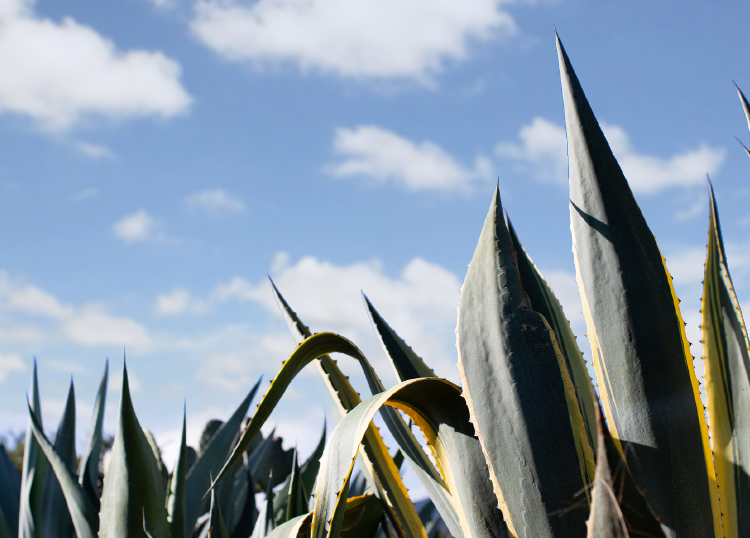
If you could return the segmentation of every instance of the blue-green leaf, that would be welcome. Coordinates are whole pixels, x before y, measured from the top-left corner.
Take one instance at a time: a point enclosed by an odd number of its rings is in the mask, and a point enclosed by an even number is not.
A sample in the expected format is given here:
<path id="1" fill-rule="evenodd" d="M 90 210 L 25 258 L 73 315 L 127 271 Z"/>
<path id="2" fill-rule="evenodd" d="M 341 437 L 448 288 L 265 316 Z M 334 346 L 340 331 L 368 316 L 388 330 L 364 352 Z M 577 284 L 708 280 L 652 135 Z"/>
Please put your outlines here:
<path id="1" fill-rule="evenodd" d="M 265 538 L 275 527 L 275 522 L 273 510 L 273 506 L 274 494 L 272 486 L 272 476 L 269 476 L 267 483 L 268 485 L 266 493 L 266 498 L 262 506 L 254 529 L 251 538 Z"/>
<path id="2" fill-rule="evenodd" d="M 80 482 L 88 494 L 90 499 L 98 510 L 100 504 L 98 488 L 99 476 L 99 466 L 102 436 L 102 431 L 106 399 L 106 394 L 108 379 L 108 359 L 105 364 L 105 369 L 100 384 L 94 406 L 94 412 L 86 448 L 80 461 L 78 473 Z"/>
<path id="3" fill-rule="evenodd" d="M 174 466 L 172 476 L 170 483 L 170 490 L 167 503 L 168 518 L 170 530 L 171 538 L 189 538 L 186 526 L 186 490 L 187 456 L 186 429 L 186 411 L 184 407 L 180 449 L 177 460 Z"/>
<path id="4" fill-rule="evenodd" d="M 162 477 L 153 451 L 136 416 L 130 396 L 127 369 L 123 365 L 123 373 L 118 425 L 111 453 L 110 462 L 105 474 L 100 513 L 100 538 L 132 538 L 145 537 L 144 520 L 154 538 L 169 538 L 169 529 Z"/>
<path id="5" fill-rule="evenodd" d="M 227 533 L 219 505 L 216 500 L 216 490 L 212 488 L 211 492 L 210 513 L 208 525 L 208 529 L 207 538 L 228 538 Z"/>
<path id="6" fill-rule="evenodd" d="M 14 537 L 18 537 L 18 520 L 20 504 L 21 476 L 11 460 L 3 443 L 0 443 L 0 482 L 3 486 L 0 490 L 0 510 L 3 514 L 10 533 Z"/>

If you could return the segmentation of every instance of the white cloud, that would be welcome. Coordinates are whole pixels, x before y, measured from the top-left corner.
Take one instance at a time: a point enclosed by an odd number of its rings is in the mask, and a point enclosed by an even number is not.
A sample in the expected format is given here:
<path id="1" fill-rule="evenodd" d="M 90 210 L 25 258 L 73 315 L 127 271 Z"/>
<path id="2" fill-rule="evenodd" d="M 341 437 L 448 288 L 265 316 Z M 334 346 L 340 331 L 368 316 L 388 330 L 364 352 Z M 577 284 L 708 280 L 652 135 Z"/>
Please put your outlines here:
<path id="1" fill-rule="evenodd" d="M 222 189 L 215 189 L 197 192 L 190 195 L 185 199 L 185 204 L 188 209 L 195 210 L 199 210 L 215 216 L 222 216 L 242 214 L 246 212 L 246 208 L 244 202 L 238 198 L 231 196 Z"/>
<path id="2" fill-rule="evenodd" d="M 160 224 L 143 209 L 140 209 L 136 212 L 126 216 L 114 223 L 113 227 L 113 231 L 117 237 L 128 243 L 144 242 L 145 241 L 163 239 L 163 234 L 160 230 Z"/>
<path id="3" fill-rule="evenodd" d="M 154 308 L 155 314 L 162 317 L 181 315 L 187 313 L 199 313 L 203 312 L 207 309 L 208 305 L 194 298 L 188 290 L 180 289 L 175 289 L 171 293 L 158 294 Z"/>
<path id="4" fill-rule="evenodd" d="M 7 378 L 9 374 L 17 372 L 22 372 L 26 370 L 26 367 L 24 362 L 19 356 L 14 354 L 0 353 L 0 383 L 4 382 Z"/>
<path id="5" fill-rule="evenodd" d="M 720 148 L 713 148 L 701 143 L 697 148 L 665 158 L 638 153 L 632 145 L 626 132 L 619 126 L 601 123 L 601 127 L 633 191 L 645 193 L 655 193 L 670 187 L 704 185 L 706 174 L 714 175 L 724 162 L 726 151 Z M 537 117 L 528 125 L 521 128 L 518 143 L 499 143 L 496 149 L 500 157 L 514 162 L 518 168 L 527 172 L 536 180 L 567 185 L 568 178 L 567 143 L 564 128 L 543 118 Z"/>
<path id="6" fill-rule="evenodd" d="M 94 197 L 98 195 L 98 191 L 92 188 L 88 188 L 75 193 L 70 198 L 71 201 L 82 201 L 87 200 Z"/>
<path id="7" fill-rule="evenodd" d="M 243 3 L 233 0 L 203 0 L 198 2 L 192 30 L 199 40 L 227 60 L 253 62 L 257 64 L 292 64 L 304 71 L 315 71 L 356 78 L 413 78 L 425 81 L 442 69 L 447 61 L 465 60 L 472 42 L 513 35 L 517 31 L 513 18 L 501 8 L 504 0 L 477 0 L 470 2 L 455 2 L 451 0 L 414 0 L 407 2 L 396 0 L 263 0 Z"/>
<path id="8" fill-rule="evenodd" d="M 86 346 L 132 346 L 137 347 L 148 346 L 151 342 L 151 338 L 147 331 L 141 324 L 127 317 L 121 317 L 110 315 L 102 305 L 90 304 L 82 307 L 73 315 L 66 319 L 62 325 L 63 334 L 72 342 Z"/>
<path id="9" fill-rule="evenodd" d="M 141 50 L 119 51 L 115 44 L 92 29 L 67 17 L 59 22 L 34 15 L 33 0 L 4 0 L 0 10 L 0 57 L 4 59 L 0 81 L 0 109 L 29 117 L 44 129 L 60 131 L 68 129 L 90 117 L 103 117 L 117 119 L 149 116 L 170 117 L 187 110 L 192 100 L 180 82 L 180 66 L 162 53 Z"/>
<path id="10" fill-rule="evenodd" d="M 390 325 L 441 375 L 456 379 L 455 335 L 456 313 L 461 282 L 454 274 L 440 266 L 418 258 L 411 260 L 396 277 L 387 276 L 378 260 L 341 266 L 307 256 L 292 265 L 279 265 L 274 272 L 274 281 L 284 296 L 313 331 L 334 331 L 350 338 L 356 343 L 372 341 L 373 333 L 359 290 L 363 290 Z M 278 315 L 278 309 L 267 282 L 263 281 L 253 284 L 236 277 L 214 289 L 215 297 L 224 300 L 254 301 L 264 305 L 268 311 Z M 376 360 L 382 353 L 376 345 Z M 382 365 L 377 370 L 391 367 Z"/>
<path id="11" fill-rule="evenodd" d="M 360 126 L 353 129 L 337 129 L 333 144 L 335 152 L 342 157 L 342 161 L 329 167 L 328 172 L 335 177 L 346 177 L 357 176 L 369 178 L 381 183 L 390 182 L 412 191 L 422 190 L 469 191 L 476 182 L 490 179 L 492 175 L 492 166 L 486 158 L 478 157 L 471 169 L 462 165 L 438 145 L 428 141 L 416 143 L 397 134 L 376 126 Z"/>
<path id="12" fill-rule="evenodd" d="M 99 160 L 102 159 L 111 159 L 115 158 L 115 154 L 109 149 L 103 146 L 80 141 L 78 141 L 75 146 L 81 153 L 90 158 Z"/>

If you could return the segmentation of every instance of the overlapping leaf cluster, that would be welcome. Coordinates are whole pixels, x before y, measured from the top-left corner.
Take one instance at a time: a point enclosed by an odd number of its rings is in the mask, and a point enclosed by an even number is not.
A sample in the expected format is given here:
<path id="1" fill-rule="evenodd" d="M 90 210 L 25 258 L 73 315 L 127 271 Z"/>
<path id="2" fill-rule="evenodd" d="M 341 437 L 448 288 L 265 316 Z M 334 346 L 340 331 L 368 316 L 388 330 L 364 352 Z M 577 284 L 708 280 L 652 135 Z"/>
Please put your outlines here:
<path id="1" fill-rule="evenodd" d="M 568 142 L 571 228 L 578 284 L 596 371 L 598 395 L 558 299 L 523 247 L 504 211 L 496 189 L 461 291 L 457 329 L 458 366 L 463 388 L 437 377 L 426 363 L 402 340 L 364 296 L 366 310 L 400 381 L 387 389 L 365 356 L 350 340 L 332 333 L 312 334 L 272 283 L 272 290 L 297 344 L 244 428 L 240 429 L 258 384 L 229 419 L 212 433 L 193 462 L 186 443 L 184 418 L 181 451 L 169 475 L 153 439 L 136 419 L 124 371 L 117 430 L 100 491 L 99 459 L 107 370 L 99 390 L 89 444 L 75 471 L 73 388 L 54 445 L 45 437 L 34 370 L 22 475 L 15 474 L 4 450 L 0 450 L 0 537 L 92 537 L 361 538 L 434 538 L 444 529 L 456 538 L 750 537 L 750 344 L 729 271 L 713 189 L 709 184 L 710 215 L 702 316 L 707 413 L 703 406 L 676 293 L 664 260 L 558 39 L 557 43 Z M 325 429 L 315 452 L 300 466 L 296 451 L 286 460 L 278 439 L 259 434 L 296 374 L 314 362 L 340 411 L 340 421 L 326 443 Z M 372 395 L 363 401 L 330 355 L 334 352 L 354 360 L 361 368 Z M 431 498 L 417 507 L 404 486 L 399 469 L 406 461 Z M 373 420 L 378 412 L 399 448 L 393 457 Z M 422 430 L 429 455 L 412 432 L 412 424 Z M 265 501 L 256 507 L 255 491 L 265 491 Z M 750 104 L 739 94 L 750 125 Z"/>

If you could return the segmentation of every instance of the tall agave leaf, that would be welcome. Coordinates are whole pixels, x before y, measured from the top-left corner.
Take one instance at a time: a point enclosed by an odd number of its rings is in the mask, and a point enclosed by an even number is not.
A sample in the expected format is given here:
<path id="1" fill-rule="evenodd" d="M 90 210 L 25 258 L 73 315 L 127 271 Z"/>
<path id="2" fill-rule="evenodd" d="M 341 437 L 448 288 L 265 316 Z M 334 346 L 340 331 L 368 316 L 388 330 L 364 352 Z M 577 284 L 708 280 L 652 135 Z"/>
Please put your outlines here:
<path id="1" fill-rule="evenodd" d="M 595 409 L 598 438 L 596 477 L 592 493 L 591 513 L 588 524 L 588 538 L 624 538 L 641 536 L 655 538 L 665 538 L 658 519 L 654 514 L 643 495 L 636 485 L 622 456 L 609 433 L 598 404 Z"/>
<path id="2" fill-rule="evenodd" d="M 73 526 L 63 493 L 59 483 L 54 473 L 46 473 L 42 504 L 42 523 L 40 536 L 44 538 L 71 538 L 73 534 Z M 65 461 L 72 473 L 76 462 L 75 443 L 75 421 L 76 417 L 74 384 L 71 378 L 68 395 L 62 418 L 56 434 L 54 447 L 58 455 Z"/>
<path id="3" fill-rule="evenodd" d="M 266 493 L 266 498 L 263 504 L 254 529 L 251 538 L 265 538 L 275 527 L 275 522 L 273 510 L 274 493 L 271 485 L 272 483 L 272 477 L 269 476 L 267 483 L 268 485 Z"/>
<path id="4" fill-rule="evenodd" d="M 567 365 L 570 376 L 574 386 L 579 408 L 583 418 L 589 442 L 592 449 L 597 445 L 596 436 L 596 398 L 586 364 L 561 305 L 555 296 L 552 290 L 521 244 L 511 223 L 508 218 L 508 230 L 512 241 L 522 288 L 531 304 L 533 310 L 540 313 L 545 318 L 556 335 L 556 339 Z"/>
<path id="5" fill-rule="evenodd" d="M 599 386 L 610 431 L 625 455 L 634 478 L 662 523 L 667 536 L 722 536 L 722 531 L 713 464 L 701 400 L 677 299 L 663 258 L 615 158 L 588 103 L 559 38 L 557 42 L 568 140 L 571 227 L 578 285 L 583 305 Z"/>
<path id="6" fill-rule="evenodd" d="M 258 433 L 293 379 L 306 365 L 318 358 L 334 352 L 341 352 L 357 359 L 364 368 L 369 368 L 370 375 L 374 375 L 366 358 L 351 342 L 340 336 L 330 333 L 320 333 L 304 341 L 283 364 L 281 370 L 271 384 L 232 454 L 217 477 L 214 485 L 228 475 L 233 466 L 239 462 L 244 452 Z M 423 536 L 424 530 L 396 467 L 381 438 L 373 436 L 374 426 L 368 430 L 369 438 L 365 444 L 366 450 L 368 446 L 376 448 L 368 453 L 368 457 L 377 471 L 377 477 L 383 479 L 383 483 L 379 482 L 381 497 L 386 503 L 385 508 L 403 536 Z M 337 367 L 331 369 L 329 376 L 341 375 L 334 383 L 345 391 L 347 386 L 342 382 L 345 378 Z M 346 401 L 354 403 L 359 402 L 359 398 L 352 388 L 352 393 L 346 395 Z"/>
<path id="7" fill-rule="evenodd" d="M 461 395 L 461 389 L 446 380 L 431 378 L 422 378 L 401 383 L 364 401 L 343 418 L 333 433 L 323 455 L 315 493 L 315 505 L 312 526 L 312 538 L 338 538 L 343 521 L 344 506 L 350 478 L 358 448 L 370 421 L 383 405 L 393 406 L 408 414 L 422 431 L 443 471 L 458 505 L 466 509 L 460 513 L 462 529 L 465 536 L 501 538 L 508 535 L 501 512 L 494 508 L 487 512 L 483 510 L 485 504 L 478 501 L 486 496 L 492 496 L 492 487 L 487 477 L 486 466 L 475 465 L 479 458 L 471 457 L 482 450 L 474 436 L 474 429 L 469 421 L 469 410 Z M 484 487 L 478 477 L 481 473 Z"/>
<path id="8" fill-rule="evenodd" d="M 171 538 L 187 538 L 188 534 L 186 524 L 186 484 L 187 462 L 186 421 L 186 410 L 184 407 L 180 449 L 177 460 L 174 466 L 170 483 L 170 491 L 168 496 L 167 505 L 168 518 Z"/>
<path id="9" fill-rule="evenodd" d="M 19 520 L 19 538 L 36 538 L 40 530 L 42 496 L 47 468 L 47 460 L 41 451 L 32 430 L 30 419 L 27 427 L 22 474 Z M 38 389 L 37 370 L 36 358 L 34 359 L 30 395 L 30 400 L 33 413 L 41 428 L 42 423 L 41 408 Z"/>
<path id="10" fill-rule="evenodd" d="M 457 512 L 453 505 L 442 477 L 429 460 L 406 424 L 396 412 L 389 408 L 384 410 L 383 417 L 387 426 L 409 461 L 410 466 L 417 476 L 430 497 L 434 499 L 447 526 L 455 538 L 462 538 Z M 382 499 L 387 501 L 386 511 L 392 520 L 399 517 L 394 511 L 404 501 L 408 504 L 401 509 L 409 519 L 405 523 L 417 530 L 420 535 L 424 531 L 418 523 L 418 516 L 404 496 L 406 492 L 385 445 L 376 427 L 372 425 L 363 442 L 364 452 L 359 454 L 368 480 L 373 479 Z M 326 355 L 317 360 L 317 365 L 330 392 L 337 403 L 342 417 L 361 402 L 359 396 L 333 360 Z M 291 308 L 281 295 L 275 285 L 271 282 L 275 297 L 290 330 L 298 343 L 311 335 L 310 331 Z M 360 361 L 370 387 L 374 394 L 380 392 L 384 389 L 378 377 L 365 361 Z M 403 523 L 395 522 L 396 532 L 402 533 Z M 398 497 L 405 498 L 401 502 Z"/>
<path id="11" fill-rule="evenodd" d="M 211 493 L 210 512 L 208 528 L 207 538 L 228 538 L 227 532 L 225 526 L 219 505 L 216 501 L 216 491 L 212 489 Z"/>
<path id="12" fill-rule="evenodd" d="M 284 522 L 288 521 L 300 515 L 306 514 L 308 511 L 307 502 L 308 496 L 305 490 L 299 465 L 297 459 L 297 451 L 295 447 L 293 459 L 292 471 L 290 477 L 290 486 Z"/>
<path id="13" fill-rule="evenodd" d="M 99 519 L 96 509 L 82 486 L 78 483 L 77 476 L 71 471 L 69 463 L 58 454 L 56 450 L 43 433 L 42 426 L 33 410 L 29 404 L 29 430 L 38 444 L 43 456 L 49 462 L 63 492 L 76 534 L 78 538 L 97 538 L 99 526 Z"/>
<path id="14" fill-rule="evenodd" d="M 21 476 L 9 456 L 3 443 L 0 443 L 0 486 L 0 508 L 9 531 L 14 538 L 18 536 L 18 524 L 19 506 L 21 482 Z"/>
<path id="15" fill-rule="evenodd" d="M 424 377 L 436 377 L 434 373 L 403 339 L 396 333 L 377 311 L 363 292 L 366 308 L 374 328 L 380 339 L 384 349 L 392 364 L 400 381 Z M 411 465 L 417 469 L 417 473 L 438 510 L 454 536 L 460 531 L 461 526 L 458 520 L 458 513 L 463 508 L 455 506 L 455 500 L 448 491 L 424 472 L 420 473 L 422 465 Z M 485 504 L 483 511 L 489 511 L 496 506 L 497 500 L 492 494 L 473 501 Z M 484 455 L 478 450 L 475 454 L 478 460 L 475 465 L 486 470 L 486 464 Z M 487 472 L 480 474 L 475 477 L 484 484 Z M 458 527 L 457 531 L 451 527 Z M 465 456 L 470 457 L 470 453 Z"/>
<path id="16" fill-rule="evenodd" d="M 131 400 L 126 366 L 124 364 L 118 425 L 111 453 L 110 462 L 104 480 L 100 517 L 100 538 L 128 538 L 145 537 L 144 523 L 154 538 L 169 538 L 169 531 L 162 479 L 154 453 L 137 419 Z"/>
<path id="17" fill-rule="evenodd" d="M 748 124 L 748 128 L 750 129 L 750 104 L 744 94 L 740 89 L 735 83 L 735 87 L 738 93 L 739 98 Z M 750 157 L 750 150 L 738 139 L 737 139 L 740 144 L 743 148 L 748 156 Z"/>
<path id="18" fill-rule="evenodd" d="M 730 275 L 722 238 L 717 206 L 712 187 L 709 181 L 710 212 L 707 257 L 705 268 L 702 314 L 704 376 L 707 399 L 707 405 L 724 531 L 726 536 L 750 536 L 750 447 L 747 442 L 750 431 L 750 348 L 746 328 Z"/>
<path id="19" fill-rule="evenodd" d="M 213 436 L 205 450 L 188 472 L 186 479 L 186 530 L 192 529 L 199 516 L 209 509 L 209 499 L 203 497 L 211 484 L 211 475 L 216 476 L 224 463 L 245 417 L 250 404 L 255 395 L 260 383 L 260 379 L 253 387 L 243 401 L 230 417 Z"/>
<path id="20" fill-rule="evenodd" d="M 98 509 L 100 504 L 98 491 L 99 471 L 99 464 L 101 448 L 103 423 L 106 399 L 106 394 L 108 379 L 108 359 L 105 364 L 105 369 L 100 384 L 94 406 L 94 412 L 86 448 L 80 461 L 78 472 L 80 484 L 83 486 L 94 506 Z"/>
<path id="21" fill-rule="evenodd" d="M 499 192 L 497 188 L 461 291 L 457 330 L 458 366 L 472 420 L 486 457 L 495 492 L 512 537 L 578 537 L 584 533 L 588 507 L 587 497 L 582 493 L 593 480 L 594 460 L 566 362 L 559 349 L 555 335 L 544 316 L 530 309 L 521 285 L 513 254 L 512 242 L 504 221 Z"/>

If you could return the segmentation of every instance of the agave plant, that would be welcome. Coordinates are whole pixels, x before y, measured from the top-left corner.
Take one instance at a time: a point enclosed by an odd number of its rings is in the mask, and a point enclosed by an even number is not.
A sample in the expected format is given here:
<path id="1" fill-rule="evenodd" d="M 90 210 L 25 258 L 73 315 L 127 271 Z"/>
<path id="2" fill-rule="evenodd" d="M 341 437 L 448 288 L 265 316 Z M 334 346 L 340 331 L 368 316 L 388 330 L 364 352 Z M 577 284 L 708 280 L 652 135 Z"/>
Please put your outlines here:
<path id="1" fill-rule="evenodd" d="M 272 291 L 298 346 L 283 364 L 241 435 L 236 434 L 258 385 L 216 434 L 188 472 L 184 425 L 182 448 L 167 486 L 157 451 L 135 418 L 124 372 L 119 424 L 98 510 L 83 463 L 78 476 L 66 465 L 64 440 L 52 445 L 43 434 L 35 384 L 32 391 L 19 527 L 37 525 L 40 477 L 48 460 L 59 484 L 78 538 L 95 536 L 327 538 L 434 538 L 440 523 L 456 538 L 621 538 L 634 536 L 740 538 L 750 536 L 750 446 L 747 427 L 750 407 L 750 345 L 729 272 L 713 189 L 709 182 L 709 230 L 702 313 L 707 417 L 703 407 L 679 305 L 666 263 L 585 96 L 559 37 L 557 43 L 568 142 L 571 226 L 576 273 L 599 390 L 597 395 L 578 344 L 558 300 L 504 215 L 499 189 L 495 192 L 461 291 L 457 328 L 458 368 L 463 387 L 439 378 L 364 297 L 366 310 L 400 382 L 387 389 L 361 350 L 344 336 L 326 332 L 313 334 L 271 281 Z M 295 450 L 283 479 L 263 476 L 266 499 L 256 510 L 253 493 L 270 437 L 261 441 L 260 432 L 295 376 L 314 362 L 340 411 L 340 421 L 325 445 L 325 431 L 314 454 L 301 466 Z M 363 401 L 333 360 L 333 352 L 354 359 L 362 369 L 372 395 Z M 402 461 L 411 467 L 431 499 L 417 509 L 400 477 Z M 372 420 L 379 412 L 400 450 L 392 456 Z M 423 432 L 430 456 L 415 438 L 404 414 Z M 750 105 L 740 94 L 750 124 Z"/>

